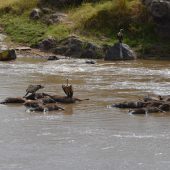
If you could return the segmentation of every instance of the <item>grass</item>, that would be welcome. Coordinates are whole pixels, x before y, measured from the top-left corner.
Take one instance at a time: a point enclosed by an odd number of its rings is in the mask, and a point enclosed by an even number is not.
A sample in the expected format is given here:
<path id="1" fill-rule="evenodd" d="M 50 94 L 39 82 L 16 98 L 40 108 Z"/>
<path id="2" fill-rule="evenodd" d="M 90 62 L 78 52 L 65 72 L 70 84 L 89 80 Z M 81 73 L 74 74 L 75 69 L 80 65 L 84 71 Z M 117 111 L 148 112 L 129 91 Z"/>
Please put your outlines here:
<path id="1" fill-rule="evenodd" d="M 31 9 L 37 5 L 38 0 L 33 0 L 29 1 L 25 0 L 7 0 L 0 3 L 0 11 L 4 11 L 5 7 L 6 8 L 12 7 L 11 11 L 7 14 L 1 13 L 0 22 L 5 27 L 5 31 L 9 34 L 12 40 L 18 42 L 22 43 L 26 43 L 30 45 L 35 44 L 47 37 L 51 36 L 58 40 L 60 40 L 72 34 L 76 34 L 82 39 L 101 45 L 104 44 L 112 44 L 116 41 L 116 34 L 120 28 L 124 28 L 125 32 L 125 38 L 124 42 L 137 49 L 140 53 L 148 50 L 154 44 L 159 43 L 162 47 L 163 42 L 154 32 L 154 24 L 147 11 L 143 5 L 141 4 L 140 0 L 103 0 L 93 3 L 84 2 L 81 6 L 76 7 L 74 6 L 62 9 L 68 14 L 68 19 L 71 24 L 61 23 L 56 25 L 48 26 L 39 21 L 33 21 L 29 19 L 28 15 Z"/>
<path id="2" fill-rule="evenodd" d="M 65 24 L 61 24 L 63 23 L 60 24 L 51 26 L 49 26 L 45 34 L 45 37 L 49 37 L 50 36 L 58 40 L 61 40 L 67 37 L 71 34 L 72 30 L 72 29 L 69 25 Z"/>
<path id="3" fill-rule="evenodd" d="M 29 18 L 23 15 L 23 16 L 12 15 L 8 14 L 9 15 L 2 15 L 4 16 L 0 18 L 0 21 L 3 25 L 7 34 L 9 35 L 12 41 L 21 43 L 25 43 L 30 44 L 28 45 L 34 44 L 42 40 L 44 35 L 47 30 L 47 26 L 39 22 L 34 22 L 28 19 Z"/>
<path id="4" fill-rule="evenodd" d="M 112 0 L 108 1 L 105 1 L 93 4 L 91 3 L 85 3 L 81 6 L 73 10 L 70 10 L 70 18 L 74 23 L 74 31 L 82 37 L 89 40 L 97 43 L 98 44 L 112 44 L 117 41 L 116 34 L 120 28 L 124 28 L 124 42 L 134 48 L 136 52 L 140 53 L 141 55 L 147 52 L 152 50 L 155 45 L 159 44 L 160 48 L 165 49 L 166 43 L 169 44 L 169 39 L 165 44 L 165 40 L 160 38 L 156 35 L 154 30 L 155 26 L 154 23 L 147 10 L 142 4 L 140 0 Z M 170 53 L 170 48 L 166 48 L 166 53 Z"/>
<path id="5" fill-rule="evenodd" d="M 36 6 L 38 2 L 38 0 L 1 0 L 2 2 L 0 4 L 0 11 L 2 12 L 6 12 L 13 11 L 11 12 L 16 13 L 20 14 L 24 12 L 24 11 L 32 8 Z"/>
<path id="6" fill-rule="evenodd" d="M 66 24 L 61 24 L 63 23 L 56 25 L 48 26 L 40 21 L 34 21 L 29 19 L 29 13 L 31 9 L 36 7 L 38 0 L 33 0 L 29 1 L 25 0 L 7 0 L 0 3 L 0 19 L 1 25 L 5 28 L 5 32 L 10 36 L 11 40 L 15 42 L 22 43 L 30 45 L 33 45 L 39 42 L 43 39 L 49 37 L 53 37 L 59 40 L 68 36 L 71 32 L 70 26 Z M 8 11 L 5 10 L 10 10 Z"/>
<path id="7" fill-rule="evenodd" d="M 101 3 L 93 4 L 87 3 L 83 5 L 75 10 L 70 12 L 71 20 L 75 21 L 75 25 L 74 29 L 80 33 L 81 34 L 87 33 L 90 36 L 95 37 L 99 37 L 99 39 L 101 34 L 109 39 L 111 38 L 113 42 L 117 39 L 116 38 L 115 36 L 118 31 L 120 28 L 124 28 L 126 37 L 124 42 L 127 42 L 134 46 L 139 44 L 138 43 L 138 42 L 145 41 L 154 40 L 155 35 L 153 33 L 153 29 L 154 25 L 152 21 L 150 19 L 145 9 L 139 0 L 113 0 L 112 1 L 108 1 Z"/>
<path id="8" fill-rule="evenodd" d="M 1 24 L 2 24 L 5 29 L 6 33 L 10 36 L 11 40 L 15 42 L 22 43 L 30 45 L 32 45 L 36 44 L 45 38 L 50 37 L 52 37 L 58 40 L 60 40 L 67 37 L 71 33 L 71 29 L 68 25 L 64 24 L 60 24 L 56 25 L 48 26 L 39 21 L 33 21 L 29 19 L 27 13 L 26 13 L 21 16 L 8 14 L 7 15 L 3 15 L 0 19 Z"/>

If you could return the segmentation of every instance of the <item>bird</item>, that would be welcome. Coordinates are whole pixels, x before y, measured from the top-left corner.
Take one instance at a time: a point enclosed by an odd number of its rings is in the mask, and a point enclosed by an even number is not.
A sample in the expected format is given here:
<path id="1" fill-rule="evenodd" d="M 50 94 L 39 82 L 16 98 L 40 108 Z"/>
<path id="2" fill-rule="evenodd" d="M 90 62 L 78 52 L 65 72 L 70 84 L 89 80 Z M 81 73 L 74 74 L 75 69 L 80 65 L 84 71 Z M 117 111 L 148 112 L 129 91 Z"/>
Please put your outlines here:
<path id="1" fill-rule="evenodd" d="M 68 98 L 72 98 L 73 96 L 73 90 L 72 85 L 69 85 L 68 82 L 68 78 L 67 80 L 67 85 L 62 85 L 62 88 Z"/>
<path id="2" fill-rule="evenodd" d="M 119 43 L 122 43 L 123 39 L 123 31 L 125 30 L 121 29 L 120 30 L 117 34 L 117 37 L 119 41 Z"/>
<path id="3" fill-rule="evenodd" d="M 40 85 L 29 85 L 27 89 L 26 88 L 26 93 L 24 97 L 25 98 L 29 93 L 33 94 L 40 89 L 44 88 L 44 86 Z"/>

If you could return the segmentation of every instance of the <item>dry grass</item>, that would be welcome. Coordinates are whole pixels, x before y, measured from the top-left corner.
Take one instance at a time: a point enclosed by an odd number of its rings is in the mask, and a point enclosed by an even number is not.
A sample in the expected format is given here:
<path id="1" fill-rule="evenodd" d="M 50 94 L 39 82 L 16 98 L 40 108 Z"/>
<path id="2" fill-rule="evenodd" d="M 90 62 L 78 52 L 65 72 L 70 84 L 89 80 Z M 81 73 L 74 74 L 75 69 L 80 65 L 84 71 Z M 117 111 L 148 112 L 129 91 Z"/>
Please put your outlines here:
<path id="1" fill-rule="evenodd" d="M 34 7 L 37 5 L 38 0 L 0 0 L 0 10 L 2 10 L 8 7 L 12 9 L 12 11 L 18 12 L 19 11 L 24 11 Z"/>
<path id="2" fill-rule="evenodd" d="M 69 16 L 73 21 L 75 24 L 75 29 L 78 30 L 85 30 L 92 31 L 93 34 L 100 33 L 98 34 L 103 33 L 108 35 L 109 36 L 117 31 L 121 28 L 123 28 L 128 32 L 131 34 L 137 33 L 141 31 L 142 27 L 140 27 L 144 24 L 148 25 L 149 24 L 150 24 L 148 20 L 149 16 L 148 17 L 146 11 L 144 8 L 140 0 L 113 0 L 111 1 L 106 1 L 94 4 L 88 3 L 86 3 L 75 10 L 75 9 L 71 11 Z"/>
<path id="3" fill-rule="evenodd" d="M 78 6 L 74 6 L 62 9 L 68 14 L 68 18 L 73 24 L 69 25 L 62 23 L 58 25 L 47 26 L 40 22 L 32 21 L 28 20 L 28 14 L 27 10 L 31 9 L 36 7 L 38 0 L 0 0 L 0 13 L 6 7 L 10 7 L 14 13 L 10 13 L 6 16 L 7 15 L 1 15 L 0 20 L 1 24 L 4 25 L 6 31 L 12 38 L 15 41 L 33 44 L 37 42 L 45 37 L 52 36 L 57 39 L 61 39 L 66 37 L 70 34 L 78 34 L 81 38 L 101 44 L 112 43 L 116 40 L 116 33 L 120 28 L 124 28 L 125 32 L 125 43 L 135 47 L 139 45 L 146 46 L 155 42 L 156 37 L 153 30 L 153 25 L 152 21 L 149 21 L 150 16 L 142 4 L 140 0 L 100 0 L 95 3 L 88 3 L 84 1 L 84 4 Z M 4 11 L 2 14 L 6 14 Z"/>
<path id="4" fill-rule="evenodd" d="M 0 0 L 0 8 L 6 8 L 4 7 L 10 6 L 15 3 L 19 1 L 20 0 Z"/>

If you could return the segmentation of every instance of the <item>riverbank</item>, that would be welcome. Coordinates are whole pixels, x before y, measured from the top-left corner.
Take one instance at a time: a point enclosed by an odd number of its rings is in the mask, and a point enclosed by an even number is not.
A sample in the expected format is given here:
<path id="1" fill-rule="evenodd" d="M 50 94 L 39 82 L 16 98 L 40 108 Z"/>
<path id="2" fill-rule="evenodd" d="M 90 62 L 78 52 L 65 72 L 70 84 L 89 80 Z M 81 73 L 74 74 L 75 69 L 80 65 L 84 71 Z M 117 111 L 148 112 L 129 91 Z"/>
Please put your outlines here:
<path id="1" fill-rule="evenodd" d="M 85 41 L 93 44 L 97 46 L 102 46 L 111 45 L 116 42 L 116 34 L 119 29 L 123 27 L 125 30 L 125 37 L 124 42 L 132 47 L 137 54 L 138 57 L 153 58 L 170 58 L 170 53 L 169 40 L 157 36 L 154 30 L 155 25 L 144 6 L 137 0 L 131 1 L 126 1 L 126 4 L 121 1 L 115 2 L 107 0 L 109 1 L 102 1 L 99 3 L 84 3 L 79 6 L 70 6 L 63 8 L 55 9 L 57 8 L 46 8 L 46 15 L 43 13 L 39 19 L 33 20 L 29 17 L 30 13 L 33 8 L 37 7 L 37 2 L 35 1 L 30 3 L 30 5 L 28 1 L 26 6 L 24 3 L 16 3 L 8 5 L 1 5 L 0 10 L 1 15 L 0 22 L 3 27 L 5 32 L 9 35 L 10 39 L 15 42 L 35 47 L 43 40 L 49 38 L 53 38 L 57 42 L 74 35 L 75 36 L 82 41 Z M 60 20 L 56 22 L 50 23 L 55 20 L 54 13 L 56 17 L 56 13 L 61 13 L 64 17 Z M 41 10 L 45 8 L 41 5 Z M 53 18 L 49 17 L 53 15 Z M 100 57 L 103 57 L 102 53 Z M 97 56 L 94 58 L 98 58 Z"/>

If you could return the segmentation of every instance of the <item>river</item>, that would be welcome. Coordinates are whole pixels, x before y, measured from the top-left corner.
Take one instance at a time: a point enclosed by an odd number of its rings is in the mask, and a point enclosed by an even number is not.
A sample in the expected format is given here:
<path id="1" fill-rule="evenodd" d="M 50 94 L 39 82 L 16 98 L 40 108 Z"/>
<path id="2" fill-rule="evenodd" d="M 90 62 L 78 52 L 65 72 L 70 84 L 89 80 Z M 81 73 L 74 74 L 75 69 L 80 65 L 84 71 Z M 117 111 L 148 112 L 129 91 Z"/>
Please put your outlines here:
<path id="1" fill-rule="evenodd" d="M 0 63 L 0 100 L 8 97 L 21 96 L 25 95 L 25 90 L 29 84 L 41 84 L 46 87 L 42 91 L 49 93 L 63 95 L 61 85 L 66 82 L 67 77 L 74 88 L 74 96 L 78 97 L 82 99 L 87 98 L 91 100 L 69 105 L 62 105 L 66 111 L 53 112 L 44 114 L 27 112 L 24 106 L 16 105 L 0 106 L 0 170 L 55 170 L 138 170 L 170 170 L 170 113 L 160 113 L 144 115 L 129 115 L 127 110 L 122 110 L 110 107 L 112 103 L 123 101 L 140 99 L 149 93 L 154 94 L 166 95 L 170 94 L 170 61 L 156 61 L 146 60 L 109 62 L 105 62 L 98 60 L 96 65 L 91 65 L 85 64 L 85 59 L 63 59 L 56 61 L 48 61 L 37 59 L 20 57 L 16 61 Z"/>

